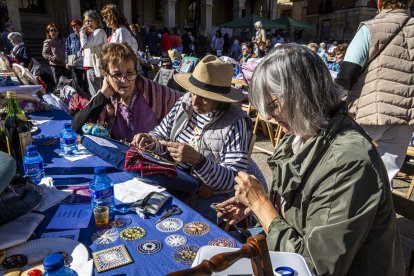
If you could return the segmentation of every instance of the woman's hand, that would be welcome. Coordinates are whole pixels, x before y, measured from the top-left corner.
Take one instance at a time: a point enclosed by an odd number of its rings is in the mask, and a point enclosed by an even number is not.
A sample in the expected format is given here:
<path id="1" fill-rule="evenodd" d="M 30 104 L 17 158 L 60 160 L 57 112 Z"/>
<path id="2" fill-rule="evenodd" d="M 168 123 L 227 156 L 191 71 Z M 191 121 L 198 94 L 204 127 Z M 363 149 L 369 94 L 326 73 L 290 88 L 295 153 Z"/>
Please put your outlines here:
<path id="1" fill-rule="evenodd" d="M 264 190 L 261 184 L 256 177 L 240 171 L 235 178 L 236 185 L 235 186 L 235 195 L 240 201 L 242 203 L 253 210 L 254 210 L 263 202 L 268 200 Z"/>
<path id="2" fill-rule="evenodd" d="M 103 93 L 105 97 L 109 99 L 115 92 L 112 86 L 109 81 L 108 76 L 105 76 L 103 81 L 102 90 L 101 88 L 101 93 Z"/>
<path id="3" fill-rule="evenodd" d="M 179 163 L 189 163 L 193 165 L 196 165 L 200 159 L 200 153 L 190 146 L 186 144 L 178 142 L 174 142 L 160 141 L 161 144 L 165 146 L 170 154 L 170 155 L 174 160 L 175 161 Z"/>
<path id="4" fill-rule="evenodd" d="M 240 221 L 245 218 L 251 213 L 251 209 L 249 208 L 239 201 L 239 199 L 235 197 L 233 197 L 221 203 L 216 205 L 217 216 L 223 218 L 224 221 L 229 221 L 229 224 L 232 225 Z"/>
<path id="5" fill-rule="evenodd" d="M 136 135 L 135 135 L 131 143 L 135 146 L 141 149 L 144 149 L 152 151 L 155 149 L 156 145 L 156 141 L 153 137 L 148 134 L 144 133 L 140 133 Z"/>

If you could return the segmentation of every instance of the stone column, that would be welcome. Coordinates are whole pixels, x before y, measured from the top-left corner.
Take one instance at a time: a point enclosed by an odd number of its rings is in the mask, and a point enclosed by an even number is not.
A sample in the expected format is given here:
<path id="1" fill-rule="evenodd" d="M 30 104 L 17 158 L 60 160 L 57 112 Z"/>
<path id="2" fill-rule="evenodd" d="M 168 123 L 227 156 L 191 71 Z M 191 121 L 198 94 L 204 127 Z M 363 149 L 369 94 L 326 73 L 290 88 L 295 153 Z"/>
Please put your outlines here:
<path id="1" fill-rule="evenodd" d="M 20 17 L 18 3 L 18 1 L 12 0 L 6 0 L 7 8 L 9 17 L 15 29 L 15 31 L 22 32 L 21 22 Z"/>
<path id="2" fill-rule="evenodd" d="M 271 1 L 272 1 L 271 5 L 270 9 L 271 7 L 270 14 L 270 19 L 273 20 L 277 18 L 277 7 L 278 9 L 277 1 L 273 0 L 268 0 Z"/>
<path id="3" fill-rule="evenodd" d="M 245 1 L 247 0 L 233 0 L 233 20 L 234 20 L 238 19 L 242 17 L 242 11 L 245 7 Z"/>
<path id="4" fill-rule="evenodd" d="M 201 26 L 202 30 L 210 32 L 212 25 L 212 14 L 213 0 L 202 0 L 201 3 Z"/>
<path id="5" fill-rule="evenodd" d="M 68 0 L 68 20 L 70 23 L 70 20 L 75 19 L 82 20 L 82 18 L 80 6 L 80 0 Z"/>
<path id="6" fill-rule="evenodd" d="M 131 0 L 121 0 L 120 2 L 120 6 L 128 22 L 128 23 L 132 23 L 132 9 Z M 130 27 L 128 26 L 127 26 L 125 27 Z"/>
<path id="7" fill-rule="evenodd" d="M 176 22 L 175 13 L 176 9 L 175 8 L 177 0 L 163 0 L 163 18 L 164 26 L 168 28 L 172 28 L 176 26 Z"/>

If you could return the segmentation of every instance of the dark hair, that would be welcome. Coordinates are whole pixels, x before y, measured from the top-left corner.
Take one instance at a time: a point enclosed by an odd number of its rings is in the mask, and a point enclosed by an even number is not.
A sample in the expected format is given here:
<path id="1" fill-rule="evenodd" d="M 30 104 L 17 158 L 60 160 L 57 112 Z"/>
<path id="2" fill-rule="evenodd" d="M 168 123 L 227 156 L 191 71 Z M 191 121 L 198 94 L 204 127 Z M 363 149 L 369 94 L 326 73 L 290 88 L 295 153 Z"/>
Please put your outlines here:
<path id="1" fill-rule="evenodd" d="M 221 38 L 222 36 L 221 30 L 217 30 L 215 33 L 217 36 L 217 37 Z M 218 34 L 219 35 L 217 35 L 217 34 Z"/>
<path id="2" fill-rule="evenodd" d="M 410 0 L 383 0 L 383 8 L 386 9 L 405 9 L 409 8 L 409 4 Z"/>
<path id="3" fill-rule="evenodd" d="M 149 32 L 156 32 L 156 27 L 152 25 L 149 27 Z"/>
<path id="4" fill-rule="evenodd" d="M 70 22 L 71 27 L 80 26 L 81 28 L 83 24 L 82 21 L 81 21 L 77 19 L 75 19 L 71 20 L 71 24 Z"/>
<path id="5" fill-rule="evenodd" d="M 254 46 L 253 48 L 253 43 L 249 42 L 245 42 L 241 44 L 241 49 L 244 45 L 245 46 L 250 49 L 253 50 Z"/>
<path id="6" fill-rule="evenodd" d="M 112 4 L 108 4 L 102 8 L 101 13 L 102 17 L 107 17 L 107 21 L 110 26 L 107 26 L 113 29 L 119 28 L 121 26 L 125 26 L 127 29 L 129 26 L 128 22 L 125 16 L 121 10 L 118 6 L 119 5 Z"/>
<path id="7" fill-rule="evenodd" d="M 134 68 L 136 68 L 138 63 L 138 61 L 137 57 L 130 46 L 128 44 L 124 43 L 111 43 L 105 45 L 102 52 L 102 59 L 101 57 L 102 65 L 102 70 L 105 72 L 109 72 L 109 64 L 120 64 L 121 62 L 128 61 L 132 60 L 134 64 Z"/>
<path id="8" fill-rule="evenodd" d="M 46 30 L 46 37 L 47 39 L 51 39 L 51 36 L 49 35 L 50 29 L 54 28 L 58 30 L 58 38 L 62 38 L 61 37 L 59 30 L 59 29 L 56 24 L 52 23 L 51 23 L 47 25 Z"/>

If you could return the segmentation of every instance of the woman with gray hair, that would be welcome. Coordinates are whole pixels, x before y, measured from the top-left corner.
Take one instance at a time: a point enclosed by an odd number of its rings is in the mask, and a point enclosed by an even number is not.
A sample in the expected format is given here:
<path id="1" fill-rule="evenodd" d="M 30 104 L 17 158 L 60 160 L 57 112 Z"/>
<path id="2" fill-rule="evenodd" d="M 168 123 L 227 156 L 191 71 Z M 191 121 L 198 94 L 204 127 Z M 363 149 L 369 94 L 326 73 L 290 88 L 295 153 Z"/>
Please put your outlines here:
<path id="1" fill-rule="evenodd" d="M 253 75 L 251 90 L 251 102 L 266 119 L 274 118 L 286 134 L 268 162 L 273 172 L 273 181 L 269 199 L 256 178 L 240 171 L 235 179 L 235 196 L 217 205 L 218 215 L 233 224 L 252 213 L 257 217 L 267 238 L 268 250 L 293 252 L 302 255 L 311 269 L 318 275 L 404 275 L 404 264 L 398 228 L 386 171 L 379 155 L 370 138 L 348 115 L 341 101 L 342 91 L 333 81 L 325 64 L 316 54 L 306 47 L 294 44 L 286 44 L 275 48 L 257 67 Z"/>
<path id="2" fill-rule="evenodd" d="M 101 53 L 104 45 L 108 42 L 106 34 L 102 28 L 102 23 L 98 13 L 94 10 L 89 10 L 84 13 L 84 22 L 80 32 L 80 37 L 81 49 L 83 52 L 83 65 L 86 70 L 87 68 L 87 76 L 89 92 L 92 96 L 96 95 L 98 90 L 101 88 L 102 84 L 103 77 L 101 69 Z"/>
<path id="3" fill-rule="evenodd" d="M 255 36 L 253 36 L 252 41 L 254 43 L 257 45 L 261 42 L 266 42 L 266 36 L 265 31 L 263 28 L 262 23 L 261 21 L 257 21 L 256 23 L 255 21 L 254 27 L 256 31 Z"/>
<path id="4" fill-rule="evenodd" d="M 8 34 L 7 39 L 12 43 L 13 47 L 12 51 L 10 52 L 10 56 L 18 61 L 19 64 L 26 68 L 30 67 L 32 55 L 30 50 L 24 42 L 21 34 L 17 32 L 12 32 Z"/>

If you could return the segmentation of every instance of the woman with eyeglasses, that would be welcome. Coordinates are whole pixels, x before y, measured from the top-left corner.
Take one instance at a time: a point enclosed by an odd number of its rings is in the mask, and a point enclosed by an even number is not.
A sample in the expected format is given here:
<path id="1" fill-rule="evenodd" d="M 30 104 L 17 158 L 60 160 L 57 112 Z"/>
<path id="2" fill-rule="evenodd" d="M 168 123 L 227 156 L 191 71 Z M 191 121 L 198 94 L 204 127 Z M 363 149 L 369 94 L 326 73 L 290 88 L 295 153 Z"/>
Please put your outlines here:
<path id="1" fill-rule="evenodd" d="M 265 119 L 275 119 L 286 134 L 268 161 L 273 173 L 273 181 L 269 198 L 258 180 L 244 172 L 239 172 L 235 179 L 235 197 L 217 205 L 218 215 L 233 224 L 253 213 L 259 221 L 267 238 L 267 245 L 271 251 L 293 252 L 302 255 L 309 266 L 316 275 L 404 275 L 405 271 L 400 238 L 386 170 L 379 154 L 372 140 L 360 126 L 349 116 L 342 100 L 345 92 L 334 83 L 327 67 L 321 58 L 307 47 L 296 44 L 282 44 L 269 53 L 256 68 L 252 78 L 249 94 L 251 102 Z"/>
<path id="2" fill-rule="evenodd" d="M 247 62 L 250 58 L 254 58 L 255 56 L 254 52 L 253 51 L 253 43 L 248 42 L 246 43 L 242 43 L 241 48 L 241 57 L 239 57 L 239 63 L 242 64 Z"/>
<path id="3" fill-rule="evenodd" d="M 82 28 L 80 32 L 80 40 L 84 58 L 83 65 L 86 72 L 88 84 L 89 92 L 92 96 L 96 95 L 96 94 L 101 87 L 103 78 L 101 68 L 101 53 L 104 45 L 107 44 L 107 36 L 102 27 L 102 23 L 98 14 L 95 10 L 89 10 L 84 13 L 84 23 Z"/>
<path id="4" fill-rule="evenodd" d="M 67 74 L 65 60 L 65 40 L 61 36 L 58 29 L 57 25 L 51 22 L 46 28 L 46 39 L 43 44 L 42 57 L 48 60 L 56 85 L 58 82 L 60 77 Z"/>
<path id="5" fill-rule="evenodd" d="M 158 125 L 164 117 L 174 105 L 177 100 L 181 97 L 181 93 L 156 83 L 138 74 L 136 70 L 138 61 L 136 56 L 129 45 L 117 43 L 111 43 L 104 46 L 101 60 L 104 79 L 101 90 L 94 96 L 86 107 L 75 115 L 72 121 L 72 128 L 80 134 L 83 125 L 90 122 L 106 125 L 110 134 L 111 138 L 131 142 L 135 134 L 144 132 L 148 132 Z"/>

